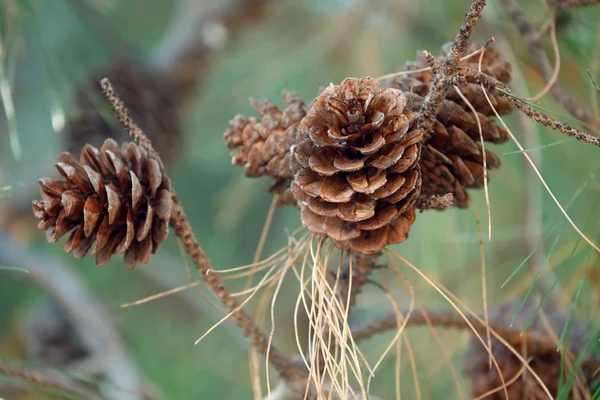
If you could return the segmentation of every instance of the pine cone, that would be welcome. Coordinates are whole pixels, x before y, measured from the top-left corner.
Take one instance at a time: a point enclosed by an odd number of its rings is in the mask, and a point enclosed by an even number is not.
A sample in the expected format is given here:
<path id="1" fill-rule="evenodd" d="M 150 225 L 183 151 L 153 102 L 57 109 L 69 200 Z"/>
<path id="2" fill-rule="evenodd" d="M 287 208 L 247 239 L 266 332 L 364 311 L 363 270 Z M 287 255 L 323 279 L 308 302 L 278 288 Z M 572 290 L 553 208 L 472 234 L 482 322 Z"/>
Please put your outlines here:
<path id="1" fill-rule="evenodd" d="M 61 153 L 56 168 L 65 179 L 57 180 L 46 178 L 40 179 L 41 199 L 33 202 L 33 211 L 39 222 L 38 227 L 46 232 L 48 241 L 52 243 L 68 232 L 73 231 L 64 246 L 66 252 L 72 252 L 76 258 L 83 258 L 93 245 L 97 266 L 104 265 L 115 253 L 125 253 L 124 260 L 132 269 L 138 263 L 146 263 L 149 257 L 167 237 L 172 205 L 170 182 L 164 174 L 162 162 L 134 143 L 124 143 L 120 148 L 114 140 L 107 139 L 99 151 L 91 145 L 84 146 L 79 162 L 68 153 Z"/>
<path id="2" fill-rule="evenodd" d="M 86 143 L 99 148 L 107 138 L 113 138 L 119 143 L 129 141 L 129 134 L 115 118 L 112 113 L 104 113 L 102 109 L 110 107 L 100 95 L 99 81 L 106 76 L 128 108 L 132 117 L 149 138 L 165 164 L 174 162 L 181 148 L 181 122 L 179 98 L 173 83 L 167 75 L 150 70 L 136 61 L 118 59 L 108 67 L 93 74 L 90 78 L 90 85 L 79 89 L 76 97 L 80 113 L 70 120 L 66 128 L 66 150 L 73 154 L 79 154 Z"/>
<path id="3" fill-rule="evenodd" d="M 502 385 L 501 380 L 495 367 L 489 368 L 489 355 L 476 337 L 471 338 L 470 349 L 466 360 L 465 373 L 471 381 L 473 397 L 478 397 Z M 532 359 L 529 365 L 538 375 L 552 394 L 557 395 L 561 373 L 561 359 L 559 353 L 554 352 L 550 354 L 537 356 Z M 524 399 L 546 399 L 547 396 L 531 373 L 525 371 L 517 380 L 507 387 L 509 398 L 513 400 Z M 492 339 L 492 352 L 500 368 L 505 382 L 510 381 L 523 367 L 522 363 L 515 355 L 496 339 Z M 573 318 L 569 330 L 569 349 L 577 353 L 581 351 L 587 343 L 589 336 L 584 323 L 580 320 Z M 559 338 L 568 321 L 568 310 L 558 310 L 547 300 L 542 309 L 557 337 Z M 509 327 L 514 314 L 521 302 L 513 301 L 490 312 L 490 322 L 503 326 Z M 514 327 L 521 330 L 537 310 L 537 302 L 527 301 L 518 315 Z M 542 319 L 537 313 L 527 332 L 542 339 L 552 340 Z M 491 400 L 505 400 L 504 390 L 500 390 L 484 398 Z M 588 389 L 594 378 L 588 372 L 584 372 L 586 382 Z M 523 358 L 528 359 L 527 350 L 523 349 Z M 563 371 L 563 379 L 569 375 Z"/>
<path id="4" fill-rule="evenodd" d="M 277 180 L 272 190 L 283 193 L 289 186 L 281 183 L 292 178 L 293 174 L 290 169 L 289 151 L 296 138 L 296 133 L 301 120 L 306 114 L 306 108 L 304 103 L 294 92 L 285 92 L 283 96 L 285 108 L 282 112 L 274 103 L 266 99 L 257 101 L 251 99 L 251 104 L 261 117 L 260 121 L 253 117 L 249 118 L 238 114 L 230 123 L 230 127 L 224 135 L 228 149 L 235 149 L 232 159 L 232 164 L 243 165 L 246 169 L 246 176 L 253 177 L 268 175 L 273 177 Z"/>
<path id="5" fill-rule="evenodd" d="M 338 86 L 330 85 L 317 97 L 300 124 L 296 143 L 292 148 L 291 166 L 294 173 L 292 192 L 300 207 L 302 221 L 311 231 L 327 235 L 340 247 L 373 254 L 386 245 L 401 242 L 407 238 L 409 229 L 415 218 L 414 204 L 421 185 L 420 172 L 418 164 L 422 137 L 416 130 L 408 131 L 415 114 L 406 108 L 406 98 L 400 90 L 382 88 L 377 81 L 371 78 L 347 78 Z"/>
<path id="6" fill-rule="evenodd" d="M 448 93 L 432 130 L 426 138 L 420 163 L 423 183 L 421 190 L 422 195 L 438 195 L 453 194 L 456 206 L 464 209 L 468 206 L 469 197 L 466 188 L 479 188 L 484 185 L 483 152 L 477 120 L 468 106 L 453 87 Z M 503 143 L 509 137 L 504 129 L 496 125 L 490 117 L 495 115 L 484 95 L 480 86 L 476 84 L 460 85 L 460 90 L 476 110 L 481 124 L 484 141 L 495 143 Z M 389 86 L 404 91 L 409 98 L 407 108 L 412 111 L 419 111 L 433 79 L 432 71 L 428 70 L 395 78 L 388 82 Z M 481 67 L 481 71 L 507 84 L 511 78 L 511 65 L 502 59 L 494 49 L 489 47 L 485 50 Z M 509 114 L 513 109 L 511 103 L 499 93 L 486 92 L 499 115 Z M 485 147 L 487 169 L 497 169 L 500 165 L 500 158 Z M 405 67 L 408 72 L 428 67 L 421 53 L 417 62 L 408 62 Z M 478 70 L 480 54 L 460 62 L 461 66 Z M 441 60 L 448 53 L 451 43 L 442 46 Z M 471 53 L 479 49 L 478 45 L 470 44 L 466 53 Z"/>

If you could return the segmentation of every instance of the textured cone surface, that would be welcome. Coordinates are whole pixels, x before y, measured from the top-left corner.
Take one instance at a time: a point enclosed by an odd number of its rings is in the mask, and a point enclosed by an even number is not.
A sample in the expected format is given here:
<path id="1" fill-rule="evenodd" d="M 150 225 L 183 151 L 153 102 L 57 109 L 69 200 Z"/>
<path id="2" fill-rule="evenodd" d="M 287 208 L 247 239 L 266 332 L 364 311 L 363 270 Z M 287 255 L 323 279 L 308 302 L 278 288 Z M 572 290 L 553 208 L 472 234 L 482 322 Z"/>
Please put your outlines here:
<path id="1" fill-rule="evenodd" d="M 89 80 L 89 86 L 81 88 L 77 94 L 77 102 L 80 112 L 70 120 L 66 128 L 66 150 L 73 154 L 78 154 L 87 143 L 99 148 L 107 138 L 113 138 L 119 143 L 129 140 L 129 134 L 113 116 L 113 113 L 105 113 L 111 108 L 102 97 L 99 82 L 102 78 L 107 77 L 120 97 L 127 106 L 131 116 L 149 138 L 165 164 L 174 162 L 181 148 L 181 124 L 179 97 L 174 85 L 167 75 L 151 71 L 139 63 L 129 60 L 116 60 L 107 68 L 92 75 Z"/>
<path id="2" fill-rule="evenodd" d="M 294 92 L 285 92 L 283 96 L 285 109 L 281 110 L 270 100 L 251 100 L 252 107 L 260 114 L 260 119 L 238 115 L 229 123 L 230 127 L 224 134 L 227 147 L 234 150 L 232 157 L 232 164 L 245 166 L 247 176 L 252 177 L 267 175 L 275 178 L 275 182 L 270 191 L 282 194 L 283 203 L 290 203 L 289 181 L 293 176 L 290 167 L 290 149 L 296 139 L 298 127 L 302 118 L 306 115 L 306 107 L 303 101 Z"/>
<path id="3" fill-rule="evenodd" d="M 422 137 L 416 130 L 408 131 L 416 114 L 405 108 L 406 98 L 400 90 L 382 88 L 376 80 L 368 78 L 347 78 L 339 86 L 331 85 L 317 97 L 300 124 L 296 143 L 292 149 L 291 164 L 293 175 L 292 192 L 301 210 L 301 219 L 310 231 L 327 235 L 340 247 L 367 253 L 377 252 L 387 244 L 399 243 L 407 238 L 409 229 L 415 218 L 414 205 L 421 183 L 418 163 Z"/>
<path id="4" fill-rule="evenodd" d="M 502 382 L 495 367 L 489 368 L 489 355 L 477 338 L 472 337 L 465 365 L 465 373 L 471 383 L 473 397 L 477 398 L 494 389 L 502 386 Z M 555 352 L 547 355 L 533 357 L 529 364 L 541 379 L 552 394 L 554 399 L 558 392 L 561 373 L 561 362 L 560 353 Z M 531 372 L 525 371 L 516 381 L 507 387 L 509 398 L 514 400 L 525 399 L 546 399 L 548 398 Z M 492 338 L 492 352 L 502 372 L 505 382 L 509 381 L 522 371 L 523 364 L 512 352 L 496 339 Z M 557 310 L 548 300 L 542 308 L 543 312 L 556 336 L 559 339 L 568 321 L 568 310 Z M 569 331 L 569 349 L 577 353 L 586 346 L 589 336 L 584 323 L 576 318 L 572 319 Z M 514 301 L 490 311 L 490 322 L 508 328 L 520 302 Z M 554 340 L 539 312 L 534 318 L 526 332 L 545 340 Z M 536 311 L 537 303 L 528 300 L 520 311 L 513 327 L 522 330 Z M 501 390 L 484 398 L 492 400 L 506 400 L 505 391 Z M 593 377 L 588 372 L 584 372 L 584 381 L 588 388 L 592 383 Z M 517 348 L 525 360 L 529 359 L 526 350 Z M 563 380 L 569 375 L 563 371 Z M 567 398 L 574 398 L 572 394 Z"/>
<path id="5" fill-rule="evenodd" d="M 224 135 L 228 149 L 235 149 L 232 158 L 232 164 L 241 165 L 245 167 L 247 176 L 252 177 L 267 175 L 280 179 L 291 179 L 293 175 L 290 169 L 289 156 L 289 151 L 296 138 L 296 133 L 301 120 L 306 114 L 306 108 L 304 102 L 294 93 L 287 91 L 284 95 L 285 110 L 281 110 L 272 102 L 266 99 L 260 100 L 251 100 L 252 107 L 260 114 L 260 119 L 238 115 L 230 122 L 230 127 Z"/>
<path id="6" fill-rule="evenodd" d="M 421 165 L 422 183 L 421 191 L 423 195 L 444 195 L 452 192 L 456 206 L 466 209 L 469 199 L 467 188 L 479 188 L 484 185 L 483 150 L 477 118 L 455 89 L 451 88 L 438 115 L 433 128 L 429 133 L 422 151 Z M 458 87 L 476 111 L 481 125 L 481 132 L 485 142 L 502 143 L 508 139 L 507 132 L 490 118 L 495 115 L 480 86 L 476 84 L 465 84 Z M 430 70 L 401 76 L 391 80 L 388 85 L 402 90 L 409 98 L 407 108 L 413 111 L 419 110 L 434 78 Z M 511 65 L 500 58 L 498 53 L 492 48 L 488 47 L 485 51 L 480 70 L 504 83 L 508 83 L 511 78 Z M 501 116 L 512 112 L 512 104 L 499 94 L 487 91 L 490 101 Z M 500 161 L 497 155 L 487 149 L 488 145 L 485 150 L 487 169 L 494 169 L 500 167 Z M 465 60 L 461 61 L 459 65 L 477 70 L 479 66 L 480 53 Z M 418 61 L 407 63 L 404 70 L 413 71 L 428 67 L 421 54 Z M 444 58 L 452 44 L 443 45 L 440 61 Z M 478 45 L 470 44 L 467 50 L 467 55 L 481 48 Z"/>
<path id="7" fill-rule="evenodd" d="M 85 256 L 91 248 L 98 266 L 105 264 L 113 254 L 124 253 L 125 262 L 132 268 L 138 263 L 146 263 L 149 257 L 167 237 L 172 205 L 170 182 L 164 174 L 162 162 L 134 143 L 124 143 L 120 148 L 113 139 L 107 139 L 99 150 L 91 145 L 84 146 L 79 162 L 68 153 L 62 153 L 56 166 L 64 179 L 56 180 L 45 178 L 40 180 L 41 200 L 33 201 L 33 211 L 39 222 L 38 227 L 46 232 L 48 241 L 52 243 L 67 233 L 71 232 L 64 248 L 78 258 Z"/>

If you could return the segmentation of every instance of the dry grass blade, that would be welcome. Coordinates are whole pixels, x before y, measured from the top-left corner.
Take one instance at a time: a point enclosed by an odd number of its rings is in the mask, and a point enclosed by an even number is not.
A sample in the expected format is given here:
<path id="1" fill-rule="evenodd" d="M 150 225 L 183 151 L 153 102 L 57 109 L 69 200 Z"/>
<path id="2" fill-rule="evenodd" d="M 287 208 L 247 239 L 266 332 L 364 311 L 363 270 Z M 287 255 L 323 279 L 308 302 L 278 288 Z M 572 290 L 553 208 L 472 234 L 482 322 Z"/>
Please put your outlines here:
<path id="1" fill-rule="evenodd" d="M 560 72 L 561 61 L 560 56 L 560 52 L 556 36 L 556 25 L 554 16 L 551 16 L 549 24 L 550 36 L 555 58 L 555 63 L 551 77 L 547 81 L 546 85 L 534 96 L 527 98 L 528 101 L 535 102 L 539 101 L 543 97 L 547 94 L 556 83 Z"/>
<path id="2" fill-rule="evenodd" d="M 147 303 L 151 301 L 166 297 L 175 294 L 182 292 L 188 289 L 196 287 L 202 284 L 204 282 L 199 281 L 197 282 L 192 282 L 188 284 L 177 287 L 137 300 L 133 302 L 121 304 L 120 308 L 125 308 L 139 305 Z"/>
<path id="3" fill-rule="evenodd" d="M 580 230 L 580 229 L 573 221 L 550 189 L 530 156 L 527 152 L 522 152 L 523 155 L 531 166 L 549 194 L 552 198 L 570 224 L 583 239 L 598 252 L 600 252 L 600 248 Z M 490 106 L 503 126 L 506 130 L 511 138 L 519 148 L 519 149 L 523 151 L 523 147 L 498 113 L 491 102 L 486 92 L 484 92 Z"/>
<path id="4" fill-rule="evenodd" d="M 553 127 L 562 127 L 578 137 L 584 137 L 586 141 L 592 141 L 600 147 L 600 139 L 585 133 L 576 130 L 563 123 L 554 120 L 534 110 L 512 95 L 507 87 L 486 75 L 482 74 L 477 71 L 461 68 L 458 77 L 461 82 L 472 80 L 480 84 L 482 88 L 495 89 L 503 93 L 521 110 L 531 110 L 530 115 L 525 112 L 531 119 L 533 115 L 539 115 Z M 486 91 L 484 89 L 484 94 L 491 108 L 504 128 L 520 150 L 538 177 L 538 178 L 557 206 L 573 228 L 585 241 L 597 251 L 600 252 L 600 248 L 588 237 L 582 231 L 573 221 L 548 186 L 532 159 L 514 135 L 492 104 Z"/>
<path id="5" fill-rule="evenodd" d="M 487 163 L 487 159 L 485 147 L 485 142 L 483 137 L 483 133 L 480 119 L 478 114 L 476 110 L 471 103 L 464 95 L 458 86 L 455 85 L 454 87 L 458 94 L 461 98 L 466 104 L 473 114 L 476 120 L 478 126 L 480 141 L 482 147 L 483 171 L 484 193 L 485 195 L 488 219 L 488 241 L 492 242 L 491 241 L 492 231 L 491 208 L 489 195 L 488 176 Z M 480 61 L 480 69 L 481 67 L 481 59 Z M 483 51 L 482 54 L 483 57 Z"/>
<path id="6" fill-rule="evenodd" d="M 484 248 L 483 237 L 479 215 L 475 204 L 471 201 L 472 208 L 476 222 L 477 229 L 479 240 L 480 259 L 481 267 L 482 298 L 483 303 L 484 317 L 485 323 L 487 327 L 489 324 L 489 320 L 487 298 L 487 287 L 486 272 L 485 253 Z M 492 348 L 491 347 L 491 338 L 489 329 L 486 329 L 486 336 L 488 347 Z M 489 366 L 491 367 L 491 357 Z"/>
<path id="7" fill-rule="evenodd" d="M 408 261 L 398 254 L 390 251 L 387 252 L 401 261 L 408 267 L 414 271 L 419 275 L 433 288 L 451 305 L 462 318 L 491 357 L 494 365 L 500 377 L 503 384 L 505 384 L 503 375 L 497 362 L 493 356 L 492 352 L 473 325 L 452 299 L 448 296 L 452 294 L 448 292 L 443 286 L 436 282 Z M 508 398 L 508 393 L 505 389 L 505 396 Z"/>
<path id="8" fill-rule="evenodd" d="M 524 364 L 519 371 L 508 381 L 504 384 L 506 385 L 499 386 L 491 390 L 490 390 L 474 399 L 475 400 L 482 400 L 486 398 L 487 398 L 493 394 L 503 390 L 507 388 L 512 384 L 516 382 L 523 374 L 526 370 L 526 366 Z M 528 364 L 531 359 L 527 360 Z"/>

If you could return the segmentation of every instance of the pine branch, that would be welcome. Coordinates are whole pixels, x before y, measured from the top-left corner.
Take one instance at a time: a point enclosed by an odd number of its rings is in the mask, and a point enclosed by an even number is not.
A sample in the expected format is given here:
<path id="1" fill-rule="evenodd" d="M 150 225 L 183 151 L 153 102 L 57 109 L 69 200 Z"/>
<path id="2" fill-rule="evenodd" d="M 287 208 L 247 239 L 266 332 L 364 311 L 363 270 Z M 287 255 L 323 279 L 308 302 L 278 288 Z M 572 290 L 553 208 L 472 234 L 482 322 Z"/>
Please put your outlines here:
<path id="1" fill-rule="evenodd" d="M 497 90 L 512 103 L 517 108 L 534 121 L 575 138 L 580 141 L 600 147 L 600 138 L 580 130 L 546 115 L 536 110 L 527 103 L 513 94 L 509 87 L 490 76 L 478 71 L 468 68 L 460 67 L 455 78 L 456 83 L 462 84 L 469 82 L 481 84 L 488 90 Z"/>
<path id="2" fill-rule="evenodd" d="M 446 57 L 441 65 L 437 68 L 432 67 L 434 74 L 434 79 L 428 93 L 420 110 L 420 116 L 417 123 L 427 140 L 428 133 L 431 129 L 450 88 L 452 84 L 452 78 L 456 72 L 460 58 L 464 55 L 471 35 L 477 22 L 480 18 L 483 10 L 486 4 L 486 0 L 473 0 L 470 9 L 466 14 L 465 19 Z"/>
<path id="3" fill-rule="evenodd" d="M 268 350 L 269 362 L 284 379 L 297 379 L 305 374 L 292 363 L 272 344 L 269 350 L 268 341 L 251 317 L 240 308 L 238 303 L 218 275 L 210 272 L 213 267 L 196 238 L 189 221 L 186 216 L 182 205 L 172 188 L 173 209 L 170 222 L 176 236 L 180 238 L 186 251 L 194 264 L 202 279 L 218 297 L 222 304 L 232 312 L 231 318 L 243 331 L 248 338 L 251 345 L 255 347 L 260 353 L 266 356 Z M 108 79 L 104 78 L 100 83 L 105 96 L 112 105 L 117 116 L 136 143 L 145 149 L 150 154 L 157 154 L 149 140 L 143 132 L 129 116 L 127 109 L 114 90 Z"/>

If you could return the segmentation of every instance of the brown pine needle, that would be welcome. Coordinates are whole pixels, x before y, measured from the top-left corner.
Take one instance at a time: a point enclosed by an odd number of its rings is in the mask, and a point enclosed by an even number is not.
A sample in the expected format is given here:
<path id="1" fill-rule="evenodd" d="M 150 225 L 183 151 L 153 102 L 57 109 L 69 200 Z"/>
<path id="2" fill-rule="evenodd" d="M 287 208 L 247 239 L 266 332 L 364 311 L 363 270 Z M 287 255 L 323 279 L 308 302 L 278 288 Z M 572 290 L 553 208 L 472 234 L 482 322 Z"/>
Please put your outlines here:
<path id="1" fill-rule="evenodd" d="M 387 252 L 402 262 L 408 267 L 414 271 L 430 285 L 433 289 L 437 291 L 452 308 L 459 314 L 462 319 L 468 326 L 475 336 L 480 342 L 484 348 L 492 357 L 493 364 L 496 369 L 503 384 L 505 383 L 501 370 L 497 362 L 493 356 L 492 350 L 487 345 L 472 323 L 458 306 L 456 303 L 456 299 L 453 301 L 450 296 L 453 294 L 446 290 L 444 286 L 435 281 L 429 276 L 423 272 L 407 260 L 398 254 L 387 249 Z M 506 398 L 509 398 L 507 390 L 505 392 Z"/>
<path id="2" fill-rule="evenodd" d="M 470 201 L 475 218 L 479 240 L 480 259 L 481 267 L 482 300 L 483 301 L 484 319 L 486 326 L 490 325 L 489 324 L 489 320 L 487 298 L 487 287 L 486 272 L 485 253 L 484 248 L 483 237 L 479 215 L 476 207 L 473 201 Z M 487 344 L 491 349 L 491 337 L 489 329 L 486 329 Z M 489 365 L 491 368 L 491 357 L 489 361 Z"/>
<path id="3" fill-rule="evenodd" d="M 488 241 L 491 242 L 492 229 L 491 212 L 491 208 L 489 194 L 488 176 L 487 163 L 487 159 L 481 123 L 478 113 L 468 99 L 464 95 L 458 86 L 454 86 L 459 96 L 466 104 L 469 108 L 473 114 L 477 122 L 482 149 L 483 169 L 484 192 L 485 194 L 486 204 L 488 219 Z"/>
<path id="4" fill-rule="evenodd" d="M 555 21 L 554 16 L 552 16 L 549 24 L 552 47 L 554 52 L 555 62 L 551 76 L 542 90 L 534 96 L 526 99 L 531 102 L 537 102 L 547 94 L 556 83 L 560 72 L 561 62 L 560 56 L 560 52 L 557 41 L 556 34 L 556 25 Z"/>
<path id="5" fill-rule="evenodd" d="M 175 294 L 179 293 L 191 288 L 196 287 L 204 283 L 201 281 L 195 281 L 197 282 L 192 282 L 188 284 L 177 287 L 137 300 L 133 302 L 121 304 L 120 308 L 125 308 L 139 305 L 147 303 L 151 301 L 166 297 Z"/>

